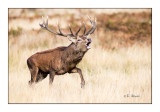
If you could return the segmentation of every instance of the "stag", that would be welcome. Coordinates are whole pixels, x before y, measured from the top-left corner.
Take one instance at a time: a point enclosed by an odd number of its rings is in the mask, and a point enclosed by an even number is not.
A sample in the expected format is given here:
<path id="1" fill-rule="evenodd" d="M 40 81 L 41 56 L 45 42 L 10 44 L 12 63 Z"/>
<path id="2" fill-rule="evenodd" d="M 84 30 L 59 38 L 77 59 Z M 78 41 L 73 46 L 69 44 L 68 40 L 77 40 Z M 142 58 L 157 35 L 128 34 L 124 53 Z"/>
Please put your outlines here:
<path id="1" fill-rule="evenodd" d="M 70 32 L 71 33 L 67 34 L 62 33 L 62 31 L 59 24 L 58 23 L 58 28 L 59 32 L 52 30 L 48 27 L 48 16 L 46 22 L 44 20 L 42 15 L 42 24 L 39 24 L 41 28 L 46 30 L 56 35 L 67 37 L 71 42 L 71 44 L 69 46 L 65 47 L 64 46 L 40 52 L 38 52 L 27 59 L 27 64 L 31 74 L 31 79 L 29 82 L 30 86 L 31 85 L 34 83 L 36 83 L 46 78 L 49 73 L 49 82 L 50 86 L 53 82 L 55 74 L 56 75 L 62 75 L 66 73 L 79 73 L 81 80 L 81 88 L 83 88 L 85 84 L 85 81 L 83 77 L 81 69 L 75 66 L 82 60 L 82 59 L 84 55 L 90 48 L 91 40 L 88 36 L 94 32 L 96 28 L 96 18 L 93 22 L 92 20 L 88 15 L 88 17 L 92 26 L 90 30 L 86 31 L 86 27 L 84 22 L 83 21 L 84 30 L 83 35 L 78 35 L 78 34 L 82 28 L 82 24 L 76 33 L 74 34 L 69 24 L 69 28 Z"/>

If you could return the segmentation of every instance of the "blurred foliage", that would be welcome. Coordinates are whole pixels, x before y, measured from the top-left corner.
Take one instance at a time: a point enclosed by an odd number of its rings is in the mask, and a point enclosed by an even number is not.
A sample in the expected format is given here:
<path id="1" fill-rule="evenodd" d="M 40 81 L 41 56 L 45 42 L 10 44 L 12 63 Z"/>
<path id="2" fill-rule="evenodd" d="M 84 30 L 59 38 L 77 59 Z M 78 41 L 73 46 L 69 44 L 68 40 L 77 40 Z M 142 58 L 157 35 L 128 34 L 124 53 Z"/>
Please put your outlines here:
<path id="1" fill-rule="evenodd" d="M 98 26 L 98 32 L 102 32 L 104 34 L 98 37 L 101 41 L 100 41 L 102 46 L 106 48 L 113 49 L 121 47 L 126 47 L 130 45 L 133 45 L 134 43 L 145 44 L 151 45 L 151 13 L 147 12 L 143 12 L 139 13 L 116 13 L 108 15 L 109 14 L 100 14 L 97 16 Z M 119 43 L 116 43 L 117 42 Z"/>
<path id="2" fill-rule="evenodd" d="M 9 31 L 9 36 L 11 36 L 16 37 L 20 35 L 22 31 L 22 28 L 21 27 L 17 27 L 17 29 L 11 28 Z"/>
<path id="3" fill-rule="evenodd" d="M 152 17 L 151 12 L 147 11 L 145 12 L 132 13 L 122 12 L 114 13 L 110 14 L 104 13 L 97 13 L 91 12 L 91 14 L 95 16 L 97 20 L 97 28 L 92 38 L 97 37 L 98 41 L 96 45 L 101 46 L 106 49 L 116 50 L 122 47 L 128 47 L 135 44 L 144 45 L 144 44 L 149 45 L 151 45 L 152 24 L 151 15 Z M 71 13 L 64 13 L 63 15 L 58 13 L 49 16 L 50 19 L 61 20 L 62 17 L 64 21 L 60 24 L 66 26 L 61 28 L 63 32 L 68 33 L 69 33 L 69 30 L 67 25 L 70 24 L 73 32 L 75 33 L 78 29 L 80 26 L 80 22 L 84 21 L 86 24 L 87 31 L 91 28 L 91 24 L 90 24 L 88 19 L 81 17 L 77 16 L 78 13 L 82 13 L 81 10 L 77 10 L 80 11 L 75 14 Z M 37 19 L 41 18 L 41 16 L 46 14 L 45 10 L 33 9 L 25 9 L 21 10 L 21 16 L 13 16 L 9 17 L 10 20 L 19 18 L 21 19 L 25 19 L 34 20 L 29 22 L 31 22 L 35 21 Z M 17 37 L 17 36 L 21 34 L 23 28 L 19 27 L 16 29 L 11 28 L 9 32 L 9 36 Z M 58 31 L 57 26 L 58 25 L 53 24 L 49 24 L 50 28 L 55 30 Z M 36 32 L 40 32 L 44 33 L 46 31 L 40 29 Z M 80 35 L 84 32 L 84 26 L 81 30 Z M 47 43 L 43 45 L 47 47 Z"/>

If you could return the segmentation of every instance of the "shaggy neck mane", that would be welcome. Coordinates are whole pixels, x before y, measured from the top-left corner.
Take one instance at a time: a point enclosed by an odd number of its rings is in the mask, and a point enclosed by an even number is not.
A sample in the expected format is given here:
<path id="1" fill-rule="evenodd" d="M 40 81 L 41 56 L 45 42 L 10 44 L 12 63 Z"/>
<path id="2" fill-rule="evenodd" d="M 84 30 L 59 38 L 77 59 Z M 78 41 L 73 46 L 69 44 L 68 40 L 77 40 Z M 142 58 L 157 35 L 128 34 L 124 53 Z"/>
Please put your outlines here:
<path id="1" fill-rule="evenodd" d="M 73 43 L 71 43 L 65 50 L 65 51 L 62 57 L 67 61 L 71 62 L 70 61 L 72 62 L 73 60 L 73 62 L 80 61 L 83 57 L 86 52 L 80 51 L 81 50 L 76 50 L 76 45 Z"/>

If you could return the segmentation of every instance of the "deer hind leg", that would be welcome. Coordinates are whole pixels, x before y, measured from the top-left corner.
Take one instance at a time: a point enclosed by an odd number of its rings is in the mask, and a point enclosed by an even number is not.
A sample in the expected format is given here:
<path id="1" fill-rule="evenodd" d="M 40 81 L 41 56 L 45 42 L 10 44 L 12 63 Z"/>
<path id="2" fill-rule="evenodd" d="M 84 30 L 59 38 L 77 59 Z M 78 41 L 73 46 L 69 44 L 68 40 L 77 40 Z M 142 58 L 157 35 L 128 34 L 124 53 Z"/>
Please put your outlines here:
<path id="1" fill-rule="evenodd" d="M 36 67 L 34 63 L 30 57 L 28 60 L 27 58 L 27 64 L 30 71 L 31 76 L 31 80 L 29 81 L 29 85 L 32 85 L 36 80 L 36 79 L 38 72 L 38 67 Z"/>
<path id="2" fill-rule="evenodd" d="M 30 86 L 31 85 L 36 82 L 37 74 L 38 76 L 38 67 L 33 67 L 30 69 L 31 75 L 31 80 L 29 82 Z"/>
<path id="3" fill-rule="evenodd" d="M 84 88 L 85 82 L 84 78 L 83 77 L 81 69 L 77 68 L 75 68 L 70 71 L 68 72 L 71 73 L 79 73 L 81 80 L 81 88 Z"/>

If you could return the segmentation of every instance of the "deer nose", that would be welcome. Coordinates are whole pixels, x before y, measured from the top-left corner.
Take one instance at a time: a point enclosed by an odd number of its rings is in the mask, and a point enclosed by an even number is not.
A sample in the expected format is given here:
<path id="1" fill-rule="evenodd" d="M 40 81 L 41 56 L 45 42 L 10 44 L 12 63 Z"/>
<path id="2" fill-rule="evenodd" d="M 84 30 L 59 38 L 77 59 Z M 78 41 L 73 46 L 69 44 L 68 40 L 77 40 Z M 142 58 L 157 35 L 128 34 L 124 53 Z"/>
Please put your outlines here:
<path id="1" fill-rule="evenodd" d="M 92 39 L 91 41 L 91 38 L 86 39 L 91 43 Z"/>

